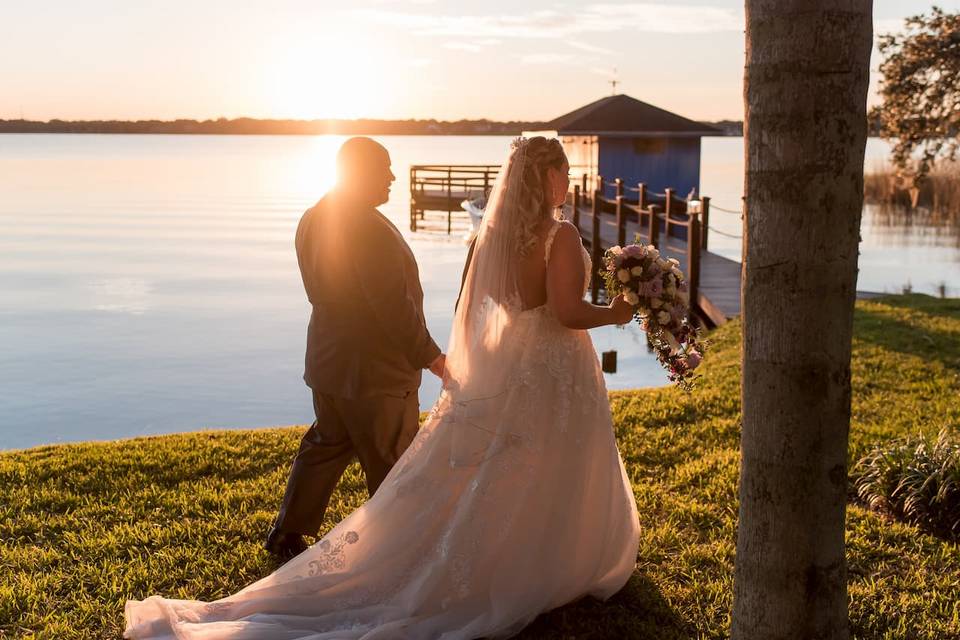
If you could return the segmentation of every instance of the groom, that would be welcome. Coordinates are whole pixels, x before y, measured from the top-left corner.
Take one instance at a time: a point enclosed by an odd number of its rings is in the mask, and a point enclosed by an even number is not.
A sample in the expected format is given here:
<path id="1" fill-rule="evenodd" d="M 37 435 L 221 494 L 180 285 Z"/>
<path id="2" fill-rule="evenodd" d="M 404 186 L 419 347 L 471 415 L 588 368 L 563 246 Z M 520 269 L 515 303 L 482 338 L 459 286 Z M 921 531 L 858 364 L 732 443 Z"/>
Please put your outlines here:
<path id="1" fill-rule="evenodd" d="M 373 494 L 418 431 L 419 413 L 418 391 L 422 368 L 442 377 L 445 358 L 427 330 L 423 312 L 423 295 L 415 258 L 397 228 L 374 207 L 387 202 L 394 177 L 388 151 L 370 138 L 357 137 L 346 140 L 337 154 L 337 185 L 301 217 L 296 236 L 296 251 L 306 293 L 313 308 L 307 334 L 305 382 L 311 388 L 316 420 L 304 435 L 292 466 L 279 514 L 264 547 L 284 560 L 306 549 L 303 535 L 317 535 L 334 487 L 355 455 L 364 471 L 369 494 Z"/>

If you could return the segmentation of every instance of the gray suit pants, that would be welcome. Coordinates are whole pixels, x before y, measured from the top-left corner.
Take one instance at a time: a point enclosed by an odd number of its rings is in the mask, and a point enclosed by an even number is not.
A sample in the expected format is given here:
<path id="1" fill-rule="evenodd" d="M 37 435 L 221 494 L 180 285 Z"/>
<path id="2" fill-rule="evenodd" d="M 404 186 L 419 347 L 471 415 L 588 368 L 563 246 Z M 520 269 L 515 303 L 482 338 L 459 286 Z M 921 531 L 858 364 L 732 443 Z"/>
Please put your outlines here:
<path id="1" fill-rule="evenodd" d="M 387 474 L 412 441 L 419 427 L 419 404 L 417 391 L 411 391 L 404 397 L 386 395 L 353 399 L 341 398 L 313 391 L 313 398 L 316 420 L 304 435 L 291 469 L 285 493 L 275 527 L 286 532 L 316 536 L 321 526 L 332 492 L 350 462 L 356 455 L 365 474 L 369 495 L 373 495 Z"/>

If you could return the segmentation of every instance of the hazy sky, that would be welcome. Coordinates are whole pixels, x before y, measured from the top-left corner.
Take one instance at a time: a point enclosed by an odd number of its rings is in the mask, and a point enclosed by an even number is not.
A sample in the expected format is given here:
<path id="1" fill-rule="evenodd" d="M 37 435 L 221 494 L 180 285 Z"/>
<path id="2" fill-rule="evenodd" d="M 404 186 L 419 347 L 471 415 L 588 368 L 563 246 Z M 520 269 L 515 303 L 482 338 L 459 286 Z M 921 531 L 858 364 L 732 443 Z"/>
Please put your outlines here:
<path id="1" fill-rule="evenodd" d="M 62 119 L 101 119 L 251 117 L 305 118 L 346 117 L 529 120 L 550 119 L 611 92 L 609 82 L 616 67 L 620 91 L 695 119 L 742 119 L 743 3 L 718 0 L 661 3 L 488 0 L 439 1 L 425 0 L 163 0 L 43 0 L 19 2 L 5 2 L 0 23 L 0 118 Z M 925 0 L 874 0 L 875 31 L 895 29 L 905 17 L 931 8 Z M 960 0 L 938 2 L 946 10 L 960 10 Z M 872 69 L 880 64 L 875 51 Z"/>

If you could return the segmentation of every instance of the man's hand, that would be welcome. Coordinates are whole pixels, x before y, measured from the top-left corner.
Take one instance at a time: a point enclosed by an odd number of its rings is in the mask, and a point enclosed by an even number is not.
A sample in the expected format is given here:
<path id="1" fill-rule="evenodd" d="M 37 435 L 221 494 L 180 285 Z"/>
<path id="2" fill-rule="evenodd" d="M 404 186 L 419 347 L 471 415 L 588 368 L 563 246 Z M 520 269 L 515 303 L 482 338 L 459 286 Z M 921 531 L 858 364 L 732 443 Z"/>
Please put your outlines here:
<path id="1" fill-rule="evenodd" d="M 446 354 L 440 353 L 430 364 L 428 368 L 435 375 L 442 380 L 444 379 L 445 364 Z"/>

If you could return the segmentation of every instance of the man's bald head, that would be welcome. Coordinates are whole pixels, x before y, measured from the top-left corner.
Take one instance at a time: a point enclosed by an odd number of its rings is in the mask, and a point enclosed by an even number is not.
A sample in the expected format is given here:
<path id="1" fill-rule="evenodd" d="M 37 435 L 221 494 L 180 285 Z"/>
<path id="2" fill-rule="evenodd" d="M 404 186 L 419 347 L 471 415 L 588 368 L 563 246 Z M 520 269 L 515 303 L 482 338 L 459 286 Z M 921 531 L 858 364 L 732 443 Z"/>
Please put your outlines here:
<path id="1" fill-rule="evenodd" d="M 369 205 L 374 206 L 385 203 L 389 196 L 389 188 L 395 177 L 390 169 L 391 163 L 389 154 L 383 146 L 368 137 L 353 137 L 344 142 L 338 151 L 336 159 L 337 173 L 337 190 L 348 197 Z"/>

